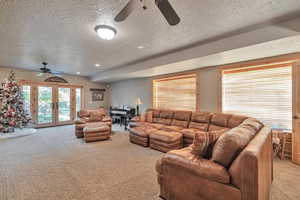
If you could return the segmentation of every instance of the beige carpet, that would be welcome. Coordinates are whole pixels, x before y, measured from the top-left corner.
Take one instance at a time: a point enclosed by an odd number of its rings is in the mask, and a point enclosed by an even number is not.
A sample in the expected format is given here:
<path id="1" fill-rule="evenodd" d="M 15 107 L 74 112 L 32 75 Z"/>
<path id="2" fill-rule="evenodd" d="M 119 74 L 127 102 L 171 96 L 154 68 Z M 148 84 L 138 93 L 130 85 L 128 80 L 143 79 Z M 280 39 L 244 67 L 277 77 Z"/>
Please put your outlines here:
<path id="1" fill-rule="evenodd" d="M 113 136 L 111 141 L 86 144 L 81 140 L 74 137 L 72 125 L 58 128 L 39 129 L 37 134 L 19 138 L 0 141 L 0 200 L 124 200 L 158 200 L 158 193 L 159 189 L 156 180 L 156 174 L 154 168 L 156 160 L 162 156 L 162 153 L 146 148 L 128 143 L 128 134 L 122 131 L 117 131 Z M 272 192 L 272 200 L 300 200 L 300 167 L 293 164 L 287 161 L 275 161 L 275 179 Z"/>

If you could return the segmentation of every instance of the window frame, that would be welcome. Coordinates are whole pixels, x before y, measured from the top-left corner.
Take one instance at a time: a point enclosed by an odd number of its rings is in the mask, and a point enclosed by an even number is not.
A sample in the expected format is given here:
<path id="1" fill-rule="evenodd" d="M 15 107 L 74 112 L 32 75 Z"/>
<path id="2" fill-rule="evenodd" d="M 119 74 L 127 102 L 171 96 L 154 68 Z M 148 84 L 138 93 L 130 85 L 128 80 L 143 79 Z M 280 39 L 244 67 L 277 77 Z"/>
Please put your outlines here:
<path id="1" fill-rule="evenodd" d="M 198 82 L 199 84 L 198 73 L 196 72 L 189 72 L 191 73 L 186 73 L 171 75 L 163 76 L 152 79 L 152 107 L 155 108 L 155 86 L 155 82 L 164 81 L 172 80 L 181 79 L 192 77 L 196 78 L 195 79 L 195 84 L 196 82 L 195 89 L 195 110 L 192 111 L 199 111 L 199 95 L 198 88 L 199 90 Z M 183 109 L 179 109 L 177 110 L 181 110 Z"/>
<path id="2" fill-rule="evenodd" d="M 220 79 L 219 101 L 219 110 L 220 112 L 224 112 L 223 107 L 223 75 L 225 71 L 238 71 L 236 72 L 252 71 L 256 68 L 258 70 L 270 69 L 275 68 L 286 67 L 291 66 L 292 73 L 291 75 L 292 83 L 294 78 L 293 75 L 293 67 L 295 63 L 299 62 L 300 58 L 298 59 L 292 58 L 294 59 L 285 59 L 285 57 L 281 57 L 283 58 L 275 58 L 277 59 L 271 58 L 267 59 L 263 59 L 256 61 L 243 62 L 242 64 L 238 65 L 227 65 L 219 69 Z M 292 91 L 292 117 L 294 114 L 294 109 L 293 90 Z M 292 132 L 293 130 L 293 119 L 291 124 L 292 128 L 291 130 L 284 130 L 284 132 Z"/>

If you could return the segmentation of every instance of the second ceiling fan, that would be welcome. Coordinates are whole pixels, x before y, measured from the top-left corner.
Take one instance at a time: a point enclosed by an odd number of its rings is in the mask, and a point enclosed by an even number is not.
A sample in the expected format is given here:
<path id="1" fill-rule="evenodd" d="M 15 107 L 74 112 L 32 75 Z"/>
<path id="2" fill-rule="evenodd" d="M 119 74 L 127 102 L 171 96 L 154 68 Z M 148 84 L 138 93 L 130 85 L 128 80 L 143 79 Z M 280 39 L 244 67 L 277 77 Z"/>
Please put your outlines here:
<path id="1" fill-rule="evenodd" d="M 155 1 L 155 3 L 169 24 L 170 25 L 177 25 L 180 21 L 180 19 L 176 12 L 169 2 L 168 0 L 153 0 L 151 1 Z M 139 6 L 139 4 L 142 4 L 142 7 L 145 11 L 147 8 L 144 2 L 146 1 L 144 0 L 130 0 L 127 4 L 120 12 L 115 18 L 115 21 L 120 22 L 120 21 L 124 21 L 130 14 L 131 12 Z"/>

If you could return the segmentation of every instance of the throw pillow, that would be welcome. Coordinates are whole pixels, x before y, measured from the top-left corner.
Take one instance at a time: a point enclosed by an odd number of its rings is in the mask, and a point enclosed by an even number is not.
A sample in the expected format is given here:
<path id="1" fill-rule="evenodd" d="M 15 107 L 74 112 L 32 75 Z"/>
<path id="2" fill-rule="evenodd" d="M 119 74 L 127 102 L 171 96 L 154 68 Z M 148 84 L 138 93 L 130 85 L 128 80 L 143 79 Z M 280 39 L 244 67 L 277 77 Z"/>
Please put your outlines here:
<path id="1" fill-rule="evenodd" d="M 213 148 L 212 147 L 220 136 L 228 130 L 226 129 L 222 129 L 220 130 L 205 132 L 197 132 L 194 137 L 193 144 L 191 145 L 192 151 L 190 152 L 196 155 L 204 157 L 207 157 L 209 153 L 209 150 Z"/>

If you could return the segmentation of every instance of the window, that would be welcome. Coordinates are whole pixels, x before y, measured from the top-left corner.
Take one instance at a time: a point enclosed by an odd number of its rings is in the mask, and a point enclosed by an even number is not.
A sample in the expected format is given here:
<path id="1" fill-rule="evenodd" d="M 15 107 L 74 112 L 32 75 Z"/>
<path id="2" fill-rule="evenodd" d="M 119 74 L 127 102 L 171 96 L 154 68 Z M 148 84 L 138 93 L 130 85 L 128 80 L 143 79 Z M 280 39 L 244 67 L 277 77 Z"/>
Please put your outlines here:
<path id="1" fill-rule="evenodd" d="M 76 113 L 80 111 L 81 109 L 81 88 L 76 88 Z"/>
<path id="2" fill-rule="evenodd" d="M 249 67 L 241 69 L 231 69 L 222 71 L 222 111 L 225 112 L 245 115 L 259 119 L 266 125 L 274 129 L 291 130 L 292 128 L 292 64 L 287 63 L 281 64 Z"/>
<path id="3" fill-rule="evenodd" d="M 190 75 L 185 75 L 155 80 L 153 82 L 153 108 L 170 109 L 183 110 L 187 110 L 196 111 L 196 93 L 197 88 L 196 81 L 196 74 L 188 74 Z"/>
<path id="4" fill-rule="evenodd" d="M 22 92 L 24 100 L 24 109 L 29 115 L 31 112 L 30 106 L 31 104 L 31 86 L 25 85 L 23 85 L 22 88 Z"/>

